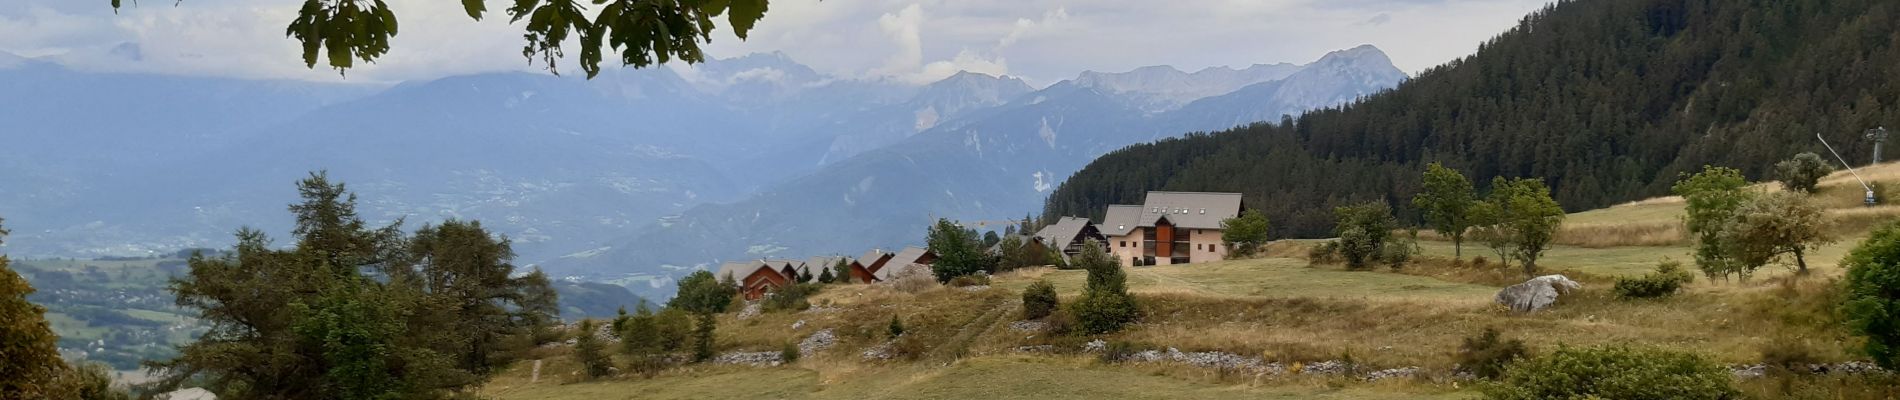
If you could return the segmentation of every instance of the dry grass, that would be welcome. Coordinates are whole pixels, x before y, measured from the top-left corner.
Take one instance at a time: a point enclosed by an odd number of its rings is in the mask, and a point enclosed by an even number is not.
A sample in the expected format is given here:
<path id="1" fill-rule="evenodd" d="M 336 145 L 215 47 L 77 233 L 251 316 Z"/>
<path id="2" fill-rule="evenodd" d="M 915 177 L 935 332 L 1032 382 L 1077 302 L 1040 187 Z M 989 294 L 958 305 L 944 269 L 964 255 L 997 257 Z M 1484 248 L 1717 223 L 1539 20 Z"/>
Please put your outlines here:
<path id="1" fill-rule="evenodd" d="M 1685 225 L 1679 221 L 1661 222 L 1582 224 L 1566 224 L 1559 230 L 1554 241 L 1557 244 L 1589 248 L 1602 248 L 1632 246 L 1673 246 L 1684 245 L 1688 243 Z"/>

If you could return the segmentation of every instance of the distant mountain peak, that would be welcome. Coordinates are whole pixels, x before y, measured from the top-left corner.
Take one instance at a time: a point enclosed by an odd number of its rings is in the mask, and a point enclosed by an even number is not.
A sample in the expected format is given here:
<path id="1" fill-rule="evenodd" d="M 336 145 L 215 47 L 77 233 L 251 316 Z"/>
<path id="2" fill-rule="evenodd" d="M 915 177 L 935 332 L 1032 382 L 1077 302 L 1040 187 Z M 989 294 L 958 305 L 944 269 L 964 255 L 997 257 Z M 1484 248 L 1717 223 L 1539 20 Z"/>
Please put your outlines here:
<path id="1" fill-rule="evenodd" d="M 1349 49 L 1333 51 L 1328 53 L 1314 64 L 1331 64 L 1346 63 L 1380 65 L 1393 65 L 1388 55 L 1374 45 L 1366 44 Z"/>

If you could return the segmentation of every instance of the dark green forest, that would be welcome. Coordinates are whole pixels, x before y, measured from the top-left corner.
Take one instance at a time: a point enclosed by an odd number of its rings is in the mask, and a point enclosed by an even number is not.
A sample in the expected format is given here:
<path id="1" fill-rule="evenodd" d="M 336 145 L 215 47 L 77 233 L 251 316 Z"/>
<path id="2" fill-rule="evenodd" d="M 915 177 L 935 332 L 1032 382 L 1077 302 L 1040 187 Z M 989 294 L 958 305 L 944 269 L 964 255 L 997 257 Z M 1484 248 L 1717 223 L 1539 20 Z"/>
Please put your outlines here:
<path id="1" fill-rule="evenodd" d="M 1330 235 L 1335 205 L 1385 199 L 1406 222 L 1418 220 L 1409 204 L 1424 164 L 1439 161 L 1485 183 L 1495 176 L 1542 178 L 1567 210 L 1578 211 L 1664 194 L 1679 174 L 1709 164 L 1737 167 L 1752 178 L 1763 178 L 1775 162 L 1804 151 L 1826 152 L 1813 137 L 1819 132 L 1856 163 L 1864 163 L 1873 144 L 1860 136 L 1869 128 L 1894 124 L 1900 93 L 1900 2 L 1889 0 L 1565 0 L 1525 17 L 1516 27 L 1482 44 L 1475 54 L 1423 72 L 1394 89 L 1343 106 L 1313 111 L 1296 118 L 1132 146 L 1103 156 L 1056 188 L 1045 205 L 1045 218 L 1073 215 L 1100 218 L 1108 204 L 1139 204 L 1146 190 L 1242 192 L 1247 206 L 1268 213 L 1275 237 L 1318 237 Z"/>

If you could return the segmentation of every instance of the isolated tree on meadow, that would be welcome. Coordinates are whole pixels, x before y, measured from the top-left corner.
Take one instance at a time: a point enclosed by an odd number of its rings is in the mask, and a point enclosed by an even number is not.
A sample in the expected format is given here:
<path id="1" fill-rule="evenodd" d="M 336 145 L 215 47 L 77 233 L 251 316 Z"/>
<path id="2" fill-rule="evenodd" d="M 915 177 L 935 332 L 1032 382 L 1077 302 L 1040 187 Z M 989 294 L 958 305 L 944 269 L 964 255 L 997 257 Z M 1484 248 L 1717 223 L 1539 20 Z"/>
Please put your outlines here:
<path id="1" fill-rule="evenodd" d="M 1221 221 L 1222 233 L 1222 241 L 1232 249 L 1231 257 L 1239 258 L 1251 256 L 1258 252 L 1269 239 L 1269 221 L 1265 214 L 1258 210 L 1248 209 L 1237 216 Z"/>
<path id="2" fill-rule="evenodd" d="M 1503 244 L 1510 257 L 1520 262 L 1527 275 L 1535 275 L 1537 270 L 1536 263 L 1549 248 L 1565 216 L 1563 209 L 1551 196 L 1548 187 L 1540 180 L 1528 178 L 1508 179 L 1499 176 L 1493 180 L 1492 191 L 1485 201 L 1486 205 L 1481 209 L 1491 237 L 1486 240 Z"/>
<path id="3" fill-rule="evenodd" d="M 44 317 L 45 309 L 27 300 L 26 296 L 34 292 L 30 284 L 8 266 L 9 262 L 6 256 L 0 254 L 0 392 L 27 398 L 45 398 L 54 394 L 56 382 L 67 369 L 57 350 L 57 339 Z M 0 228 L 0 240 L 8 233 L 4 228 Z"/>
<path id="4" fill-rule="evenodd" d="M 1071 312 L 1082 331 L 1089 334 L 1103 334 L 1115 332 L 1140 318 L 1140 311 L 1135 299 L 1127 290 L 1125 272 L 1117 261 L 1108 255 L 1101 243 L 1091 239 L 1085 243 L 1083 251 L 1075 257 L 1075 264 L 1088 271 L 1082 296 L 1069 305 Z"/>
<path id="5" fill-rule="evenodd" d="M 1833 241 L 1823 229 L 1825 218 L 1823 210 L 1804 195 L 1794 192 L 1778 192 L 1755 198 L 1745 203 L 1736 210 L 1718 237 L 1725 245 L 1741 276 L 1747 277 L 1755 270 L 1784 255 L 1792 257 L 1798 267 L 1797 273 L 1805 275 L 1808 271 L 1805 255 Z"/>
<path id="6" fill-rule="evenodd" d="M 524 37 L 527 42 L 520 52 L 532 63 L 538 61 L 557 74 L 556 61 L 565 55 L 565 46 L 571 38 L 581 46 L 578 60 L 589 78 L 598 75 L 604 57 L 611 52 L 622 65 L 640 68 L 677 59 L 692 64 L 706 61 L 700 44 L 710 42 L 720 16 L 742 41 L 767 11 L 769 0 L 686 0 L 664 1 L 623 0 L 516 0 L 505 10 L 512 23 L 526 21 Z M 343 73 L 357 62 L 373 63 L 389 51 L 392 38 L 398 34 L 397 13 L 382 0 L 307 0 L 285 30 L 287 35 L 301 42 L 305 66 L 314 68 L 320 57 L 331 67 Z M 487 11 L 488 0 L 462 0 L 463 9 L 470 18 L 480 20 Z M 123 6 L 123 0 L 110 0 L 115 12 Z M 590 15 L 589 5 L 601 6 Z"/>
<path id="7" fill-rule="evenodd" d="M 1815 192 L 1820 179 L 1834 172 L 1835 168 L 1818 154 L 1810 152 L 1805 152 L 1774 165 L 1774 170 L 1778 179 L 1786 190 L 1790 191 L 1810 194 Z"/>
<path id="8" fill-rule="evenodd" d="M 1695 259 L 1699 269 L 1712 279 L 1739 273 L 1738 264 L 1731 256 L 1733 252 L 1722 238 L 1722 232 L 1730 223 L 1738 209 L 1755 197 L 1754 193 L 1747 190 L 1748 182 L 1738 170 L 1724 167 L 1706 166 L 1701 172 L 1691 175 L 1686 175 L 1672 186 L 1672 191 L 1686 200 L 1685 225 L 1695 240 Z"/>
<path id="9" fill-rule="evenodd" d="M 1863 349 L 1878 365 L 1889 370 L 1900 369 L 1900 223 L 1890 223 L 1878 229 L 1852 250 L 1842 263 L 1847 270 L 1843 286 L 1842 313 L 1848 325 L 1854 332 L 1867 338 Z"/>
<path id="10" fill-rule="evenodd" d="M 453 221 L 421 230 L 414 238 L 403 234 L 398 223 L 371 229 L 355 212 L 355 197 L 341 184 L 331 184 L 325 175 L 316 172 L 298 185 L 303 201 L 288 208 L 296 216 L 295 245 L 282 250 L 257 230 L 241 229 L 234 250 L 218 257 L 192 256 L 189 274 L 170 283 L 179 306 L 196 310 L 211 329 L 184 347 L 174 359 L 147 363 L 163 377 L 153 388 L 172 387 L 187 379 L 205 378 L 211 389 L 245 398 L 348 398 L 429 397 L 477 383 L 516 353 L 507 339 L 534 335 L 552 319 L 558 298 L 540 271 L 509 279 L 513 269 L 506 261 L 512 256 L 505 239 L 495 239 L 477 224 Z"/>
<path id="11" fill-rule="evenodd" d="M 1346 259 L 1349 268 L 1364 268 L 1381 255 L 1391 238 L 1391 232 L 1397 224 L 1387 203 L 1376 201 L 1335 208 L 1335 215 L 1337 219 L 1336 231 L 1340 253 Z"/>
<path id="12" fill-rule="evenodd" d="M 694 334 L 694 352 L 695 360 L 703 361 L 713 357 L 713 343 L 716 326 L 715 315 L 726 311 L 736 293 L 736 288 L 719 282 L 714 278 L 712 273 L 701 270 L 692 273 L 679 281 L 677 296 L 669 302 L 668 307 L 682 310 L 697 316 Z"/>
<path id="13" fill-rule="evenodd" d="M 574 353 L 576 358 L 582 365 L 583 372 L 590 378 L 599 378 L 609 375 L 612 367 L 612 359 L 601 339 L 596 336 L 598 325 L 593 319 L 583 319 L 578 325 L 578 329 L 575 333 Z"/>
<path id="14" fill-rule="evenodd" d="M 940 283 L 947 282 L 957 277 L 973 274 L 980 271 L 993 271 L 995 259 L 989 256 L 982 246 L 979 238 L 973 230 L 966 229 L 947 219 L 940 219 L 928 230 L 926 242 L 929 251 L 937 255 L 937 259 L 931 266 L 932 272 Z"/>
<path id="15" fill-rule="evenodd" d="M 1438 163 L 1431 163 L 1423 174 L 1422 190 L 1413 200 L 1414 207 L 1422 213 L 1427 223 L 1434 231 L 1451 239 L 1454 244 L 1454 257 L 1462 259 L 1462 245 L 1467 231 L 1472 225 L 1471 215 L 1476 201 L 1473 186 L 1469 179 L 1458 171 L 1444 167 Z"/>

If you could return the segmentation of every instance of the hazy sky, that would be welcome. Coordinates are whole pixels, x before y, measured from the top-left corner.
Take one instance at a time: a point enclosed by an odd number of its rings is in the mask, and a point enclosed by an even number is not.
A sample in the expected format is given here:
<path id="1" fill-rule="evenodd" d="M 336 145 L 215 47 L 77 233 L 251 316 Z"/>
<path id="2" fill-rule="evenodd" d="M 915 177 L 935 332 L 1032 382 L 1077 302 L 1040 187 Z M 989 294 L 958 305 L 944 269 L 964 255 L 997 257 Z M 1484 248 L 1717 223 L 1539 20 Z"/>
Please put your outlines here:
<path id="1" fill-rule="evenodd" d="M 723 57 L 763 51 L 780 51 L 823 72 L 852 77 L 884 77 L 923 82 L 964 70 L 1021 76 L 1041 86 L 1086 70 L 1123 71 L 1145 65 L 1170 64 L 1189 71 L 1211 66 L 1311 61 L 1329 51 L 1370 43 L 1386 51 L 1409 74 L 1473 52 L 1481 42 L 1514 25 L 1524 15 L 1543 6 L 1548 0 L 959 0 L 930 1 L 864 0 L 774 0 L 765 20 L 744 43 L 725 30 L 715 33 L 710 54 Z M 307 70 L 301 62 L 297 43 L 282 34 L 301 0 L 182 0 L 149 0 L 114 15 L 107 0 L 0 0 L 0 50 L 28 57 L 49 57 L 77 67 L 259 78 L 284 78 L 334 81 L 346 79 L 327 69 Z M 534 69 L 520 55 L 521 31 L 498 12 L 508 0 L 490 0 L 491 15 L 479 23 L 468 18 L 455 0 L 385 0 L 397 11 L 402 29 L 385 59 L 350 71 L 348 81 L 401 81 L 475 72 Z"/>

